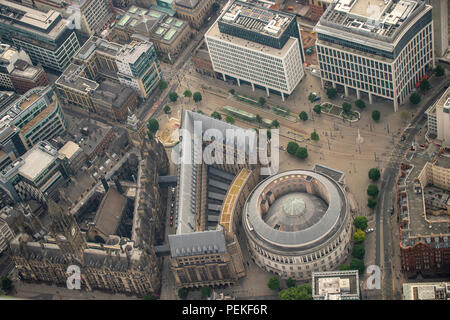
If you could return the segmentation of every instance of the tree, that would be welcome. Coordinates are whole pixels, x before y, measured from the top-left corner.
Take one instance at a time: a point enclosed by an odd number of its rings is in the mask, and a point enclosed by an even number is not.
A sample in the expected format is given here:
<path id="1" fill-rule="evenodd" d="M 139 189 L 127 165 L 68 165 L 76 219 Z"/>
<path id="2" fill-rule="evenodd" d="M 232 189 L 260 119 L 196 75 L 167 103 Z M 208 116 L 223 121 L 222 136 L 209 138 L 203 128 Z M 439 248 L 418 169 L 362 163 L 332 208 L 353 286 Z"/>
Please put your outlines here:
<path id="1" fill-rule="evenodd" d="M 410 113 L 407 110 L 403 110 L 400 114 L 400 116 L 404 123 L 408 123 L 407 122 L 410 117 Z"/>
<path id="2" fill-rule="evenodd" d="M 272 121 L 271 126 L 275 128 L 277 128 L 281 125 L 279 123 L 276 119 Z"/>
<path id="3" fill-rule="evenodd" d="M 232 124 L 236 123 L 235 122 L 234 118 L 232 116 L 228 115 L 227 115 L 225 119 L 226 122 Z"/>
<path id="4" fill-rule="evenodd" d="M 185 98 L 189 98 L 189 102 L 191 97 L 192 97 L 192 93 L 191 91 L 187 89 L 187 91 L 186 89 L 183 93 L 183 95 Z"/>
<path id="5" fill-rule="evenodd" d="M 159 124 L 157 120 L 153 118 L 152 118 L 148 120 L 147 125 L 148 130 L 153 133 L 156 133 L 159 128 Z"/>
<path id="6" fill-rule="evenodd" d="M 171 109 L 170 106 L 166 105 L 163 109 L 165 113 L 166 114 L 170 114 L 171 113 Z"/>
<path id="7" fill-rule="evenodd" d="M 322 105 L 315 105 L 313 109 L 313 111 L 317 114 L 321 114 L 322 107 L 320 106 Z"/>
<path id="8" fill-rule="evenodd" d="M 302 160 L 306 159 L 308 157 L 308 153 L 306 148 L 304 147 L 299 147 L 296 152 L 295 154 L 297 158 L 301 159 Z"/>
<path id="9" fill-rule="evenodd" d="M 368 175 L 369 179 L 370 179 L 375 182 L 379 180 L 380 176 L 380 170 L 377 168 L 371 168 L 368 173 Z"/>
<path id="10" fill-rule="evenodd" d="M 373 197 L 377 197 L 378 193 L 379 193 L 379 189 L 378 189 L 377 185 L 373 184 L 370 184 L 367 189 L 367 193 L 368 195 Z"/>
<path id="11" fill-rule="evenodd" d="M 417 92 L 413 92 L 410 97 L 410 101 L 411 103 L 416 105 L 416 104 L 420 103 L 421 99 L 419 94 Z"/>
<path id="12" fill-rule="evenodd" d="M 356 243 L 360 243 L 364 241 L 365 239 L 365 235 L 364 231 L 360 230 L 362 229 L 357 229 L 355 233 L 353 235 L 353 241 Z"/>
<path id="13" fill-rule="evenodd" d="M 311 140 L 316 141 L 318 141 L 320 139 L 318 133 L 314 130 L 315 131 L 311 133 Z"/>
<path id="14" fill-rule="evenodd" d="M 196 101 L 196 103 L 201 101 L 202 100 L 202 96 L 200 92 L 195 92 L 193 95 L 193 99 L 195 103 Z"/>
<path id="15" fill-rule="evenodd" d="M 197 110 L 197 113 L 202 114 L 203 114 L 205 113 L 201 110 Z"/>
<path id="16" fill-rule="evenodd" d="M 153 294 L 150 294 L 143 296 L 143 300 L 157 300 L 157 297 Z"/>
<path id="17" fill-rule="evenodd" d="M 296 280 L 291 278 L 288 278 L 286 282 L 288 288 L 295 287 L 296 284 Z"/>
<path id="18" fill-rule="evenodd" d="M 154 136 L 152 132 L 150 131 L 148 131 L 147 134 L 150 141 L 154 139 Z"/>
<path id="19" fill-rule="evenodd" d="M 262 117 L 258 114 L 257 113 L 256 118 L 257 123 L 262 123 Z"/>
<path id="20" fill-rule="evenodd" d="M 339 268 L 340 271 L 350 270 L 350 266 L 347 264 L 342 264 Z"/>
<path id="21" fill-rule="evenodd" d="M 213 14 L 216 14 L 219 9 L 220 9 L 220 5 L 216 2 L 215 1 L 212 5 L 211 10 Z"/>
<path id="22" fill-rule="evenodd" d="M 381 114 L 380 111 L 377 110 L 373 110 L 372 115 L 372 119 L 375 121 L 379 121 L 380 119 Z"/>
<path id="23" fill-rule="evenodd" d="M 435 68 L 434 72 L 435 70 L 435 74 L 437 77 L 441 77 L 445 75 L 445 69 L 440 65 L 439 65 Z"/>
<path id="24" fill-rule="evenodd" d="M 274 291 L 279 290 L 280 286 L 280 282 L 278 278 L 276 277 L 271 277 L 268 282 L 267 284 L 268 288 Z"/>
<path id="25" fill-rule="evenodd" d="M 235 90 L 234 89 L 230 89 L 229 91 L 233 96 L 235 94 Z"/>
<path id="26" fill-rule="evenodd" d="M 431 86 L 429 80 L 425 79 L 420 83 L 420 89 L 423 91 L 427 91 L 429 90 Z"/>
<path id="27" fill-rule="evenodd" d="M 178 94 L 175 92 L 170 92 L 169 94 L 169 98 L 171 101 L 172 102 L 176 102 L 178 98 Z"/>
<path id="28" fill-rule="evenodd" d="M 183 300 L 187 298 L 188 294 L 188 292 L 186 288 L 180 288 L 178 291 L 178 295 L 180 299 L 184 299 Z"/>
<path id="29" fill-rule="evenodd" d="M 368 219 L 364 216 L 356 216 L 354 219 L 353 223 L 356 228 L 361 230 L 365 230 L 367 228 L 368 224 Z"/>
<path id="30" fill-rule="evenodd" d="M 287 148 L 286 149 L 289 154 L 294 155 L 295 155 L 297 150 L 298 150 L 299 146 L 297 143 L 291 141 L 287 144 Z"/>
<path id="31" fill-rule="evenodd" d="M 337 90 L 334 88 L 328 88 L 326 92 L 327 95 L 329 99 L 334 99 L 337 95 Z"/>
<path id="32" fill-rule="evenodd" d="M 307 121 L 308 119 L 308 114 L 304 111 L 303 111 L 299 114 L 299 118 L 304 121 Z"/>
<path id="33" fill-rule="evenodd" d="M 358 270 L 360 275 L 361 274 L 364 273 L 365 269 L 365 266 L 363 261 L 359 259 L 355 258 L 353 258 L 350 264 L 350 269 L 353 270 Z"/>
<path id="34" fill-rule="evenodd" d="M 208 286 L 203 286 L 201 289 L 201 295 L 202 299 L 204 299 L 210 297 L 212 292 L 211 288 Z"/>
<path id="35" fill-rule="evenodd" d="M 211 114 L 211 118 L 212 117 L 215 119 L 221 120 L 222 118 L 220 114 L 216 111 L 215 111 Z"/>
<path id="36" fill-rule="evenodd" d="M 168 86 L 168 83 L 166 81 L 162 80 L 161 80 L 159 84 L 159 87 L 161 91 L 165 90 Z"/>
<path id="37" fill-rule="evenodd" d="M 308 97 L 308 100 L 312 103 L 313 103 L 315 98 L 316 98 L 316 95 L 312 93 L 310 93 Z"/>
<path id="38" fill-rule="evenodd" d="M 377 203 L 377 200 L 372 198 L 368 198 L 368 207 L 372 209 L 376 207 Z"/>
<path id="39" fill-rule="evenodd" d="M 351 110 L 352 106 L 350 103 L 346 102 L 345 102 L 342 104 L 342 108 L 345 114 L 349 114 Z"/>
<path id="40" fill-rule="evenodd" d="M 267 139 L 270 140 L 271 140 L 271 131 L 269 130 L 267 130 Z"/>
<path id="41" fill-rule="evenodd" d="M 363 246 L 359 245 L 356 244 L 353 248 L 352 252 L 352 256 L 358 259 L 363 259 L 365 255 L 365 250 Z"/>
<path id="42" fill-rule="evenodd" d="M 356 106 L 360 109 L 364 109 L 366 105 L 365 104 L 363 100 L 359 99 L 355 101 L 355 106 Z"/>
<path id="43" fill-rule="evenodd" d="M 263 97 L 259 97 L 258 100 L 258 102 L 260 106 L 264 106 L 266 103 L 266 99 Z"/>
<path id="44" fill-rule="evenodd" d="M 311 286 L 307 284 L 305 285 L 294 287 L 290 287 L 281 291 L 279 294 L 280 299 L 283 300 L 312 300 L 312 290 L 308 290 Z"/>
<path id="45" fill-rule="evenodd" d="M 8 278 L 5 276 L 1 278 L 1 288 L 5 293 L 9 293 L 12 290 L 13 286 L 12 281 Z"/>

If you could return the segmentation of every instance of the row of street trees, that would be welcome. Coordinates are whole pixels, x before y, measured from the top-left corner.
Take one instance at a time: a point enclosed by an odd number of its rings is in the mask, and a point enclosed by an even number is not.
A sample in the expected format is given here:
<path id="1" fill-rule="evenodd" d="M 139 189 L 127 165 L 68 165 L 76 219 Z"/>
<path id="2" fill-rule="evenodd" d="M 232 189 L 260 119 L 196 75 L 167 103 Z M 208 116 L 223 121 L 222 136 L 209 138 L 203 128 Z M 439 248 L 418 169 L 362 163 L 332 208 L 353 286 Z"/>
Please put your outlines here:
<path id="1" fill-rule="evenodd" d="M 287 288 L 280 291 L 279 296 L 281 300 L 312 300 L 312 290 L 311 285 L 307 284 L 299 285 L 297 287 L 295 279 L 290 278 L 286 280 Z M 271 277 L 267 284 L 268 288 L 274 291 L 279 291 L 281 287 L 280 279 L 277 277 Z"/>

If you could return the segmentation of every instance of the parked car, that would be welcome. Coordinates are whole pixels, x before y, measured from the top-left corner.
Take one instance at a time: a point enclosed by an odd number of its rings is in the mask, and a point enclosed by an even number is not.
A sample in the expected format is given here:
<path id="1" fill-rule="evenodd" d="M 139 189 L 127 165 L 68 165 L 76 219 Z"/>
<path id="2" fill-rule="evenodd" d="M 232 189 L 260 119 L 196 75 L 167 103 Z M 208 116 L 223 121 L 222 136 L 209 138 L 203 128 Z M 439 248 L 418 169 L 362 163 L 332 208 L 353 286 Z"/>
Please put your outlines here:
<path id="1" fill-rule="evenodd" d="M 321 98 L 320 96 L 316 96 L 314 99 L 314 101 L 318 101 L 322 99 Z"/>
<path id="2" fill-rule="evenodd" d="M 173 221 L 173 216 L 170 216 L 170 221 Z"/>
<path id="3" fill-rule="evenodd" d="M 172 228 L 173 225 L 173 221 L 170 221 L 170 225 Z"/>
<path id="4" fill-rule="evenodd" d="M 366 233 L 370 233 L 374 231 L 374 229 L 372 228 L 368 228 L 366 231 Z"/>

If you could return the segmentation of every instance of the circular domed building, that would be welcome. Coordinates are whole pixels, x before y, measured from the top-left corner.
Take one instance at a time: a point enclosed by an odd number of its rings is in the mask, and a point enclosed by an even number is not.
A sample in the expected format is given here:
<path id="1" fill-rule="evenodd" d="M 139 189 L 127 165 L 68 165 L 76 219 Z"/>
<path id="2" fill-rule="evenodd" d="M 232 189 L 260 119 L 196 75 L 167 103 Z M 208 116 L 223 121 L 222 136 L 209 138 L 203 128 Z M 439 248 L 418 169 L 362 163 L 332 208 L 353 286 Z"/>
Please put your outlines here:
<path id="1" fill-rule="evenodd" d="M 250 252 L 257 265 L 266 270 L 278 274 L 283 278 L 304 279 L 311 278 L 312 271 L 326 271 L 336 269 L 346 258 L 351 235 L 351 216 L 345 193 L 338 183 L 326 175 L 311 170 L 293 170 L 277 174 L 264 180 L 257 185 L 250 194 L 244 206 L 242 218 Z"/>

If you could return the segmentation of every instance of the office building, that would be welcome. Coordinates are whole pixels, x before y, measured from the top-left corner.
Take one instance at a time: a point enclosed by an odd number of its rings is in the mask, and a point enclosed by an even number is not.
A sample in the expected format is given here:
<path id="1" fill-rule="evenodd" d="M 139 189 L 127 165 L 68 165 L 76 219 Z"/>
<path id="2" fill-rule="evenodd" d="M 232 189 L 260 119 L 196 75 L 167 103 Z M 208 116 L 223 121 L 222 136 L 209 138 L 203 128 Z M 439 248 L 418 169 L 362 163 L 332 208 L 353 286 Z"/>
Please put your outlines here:
<path id="1" fill-rule="evenodd" d="M 367 97 L 372 104 L 374 96 L 392 101 L 396 112 L 400 104 L 408 100 L 411 93 L 417 85 L 434 66 L 432 7 L 419 0 L 379 0 L 371 1 L 372 11 L 367 11 L 367 1 L 359 0 L 340 0 L 330 4 L 314 29 L 318 35 L 316 43 L 318 59 L 321 75 L 322 87 L 327 81 L 334 87 L 343 88 L 346 96 L 350 93 L 356 93 L 356 98 Z"/>
<path id="2" fill-rule="evenodd" d="M 448 18 L 449 14 L 448 7 L 449 5 L 448 0 L 426 0 L 426 3 L 433 7 L 432 12 L 434 36 L 434 40 L 435 56 L 437 58 L 445 56 L 448 50 L 449 42 L 449 29 Z"/>
<path id="3" fill-rule="evenodd" d="M 18 201 L 32 199 L 44 202 L 49 198 L 57 196 L 58 190 L 68 179 L 68 175 L 63 162 L 64 156 L 59 154 L 57 150 L 47 142 L 42 141 L 37 144 L 31 149 L 4 169 L 0 174 L 0 186 L 14 201 Z"/>
<path id="4" fill-rule="evenodd" d="M 12 89 L 18 93 L 22 94 L 35 87 L 45 86 L 49 84 L 45 73 L 41 65 L 33 66 L 29 57 L 24 50 L 19 50 L 6 44 L 0 44 L 0 85 L 7 89 Z"/>
<path id="5" fill-rule="evenodd" d="M 5 220 L 3 220 L 0 216 L 0 254 L 4 251 L 9 247 L 9 242 L 15 237 L 14 233 L 9 226 Z"/>
<path id="6" fill-rule="evenodd" d="M 152 43 L 145 41 L 134 41 L 127 45 L 122 45 L 99 38 L 95 37 L 91 37 L 74 56 L 73 63 L 69 66 L 55 83 L 58 95 L 64 103 L 73 103 L 91 111 L 95 112 L 95 107 L 89 96 L 99 88 L 99 83 L 100 79 L 108 79 L 114 82 L 118 82 L 124 86 L 133 89 L 142 98 L 146 98 L 157 86 L 161 78 L 161 69 L 157 58 L 155 49 Z"/>
<path id="7" fill-rule="evenodd" d="M 157 52 L 169 62 L 173 62 L 174 58 L 186 47 L 191 38 L 192 31 L 187 22 L 170 16 L 163 12 L 152 9 L 146 9 L 132 6 L 115 25 L 114 29 L 120 40 L 129 43 L 131 40 L 144 41 L 148 40 L 153 43 Z"/>
<path id="8" fill-rule="evenodd" d="M 72 57 L 79 48 L 79 43 L 74 31 L 68 27 L 68 21 L 62 18 L 61 14 L 53 10 L 44 12 L 13 2 L 2 0 L 0 2 L 0 37 L 2 42 L 12 44 L 16 47 L 25 51 L 30 57 L 32 62 L 57 71 L 62 72 L 69 63 Z"/>
<path id="9" fill-rule="evenodd" d="M 448 88 L 441 97 L 437 100 L 435 104 L 433 105 L 426 111 L 428 123 L 428 137 L 437 139 L 435 141 L 440 144 L 444 147 L 450 147 L 450 88 Z"/>
<path id="10" fill-rule="evenodd" d="M 346 271 L 339 271 L 317 272 L 312 273 L 312 295 L 314 300 L 360 300 L 359 275 L 357 270 L 350 270 Z"/>
<path id="11" fill-rule="evenodd" d="M 204 24 L 205 20 L 211 13 L 211 8 L 214 1 L 212 0 L 174 0 L 171 4 L 172 9 L 176 11 L 178 17 L 183 20 L 187 21 L 193 29 L 199 29 Z"/>
<path id="12" fill-rule="evenodd" d="M 419 283 L 404 283 L 402 288 L 403 294 L 403 300 L 450 300 L 450 282 L 421 282 Z"/>
<path id="13" fill-rule="evenodd" d="M 16 156 L 20 156 L 39 142 L 44 140 L 48 140 L 60 135 L 65 131 L 66 125 L 62 111 L 58 101 L 51 87 L 39 87 L 30 90 L 25 94 L 0 111 L 0 144 L 5 152 L 13 152 Z"/>
<path id="14" fill-rule="evenodd" d="M 308 0 L 309 4 L 310 13 L 310 17 L 312 20 L 317 22 L 328 7 L 328 5 L 333 1 L 331 0 Z"/>
<path id="15" fill-rule="evenodd" d="M 450 218 L 450 155 L 434 144 L 429 144 L 423 152 L 412 158 L 410 162 L 401 165 L 397 181 L 397 195 L 396 202 L 399 222 L 400 252 L 402 270 L 408 277 L 414 277 L 419 273 L 425 276 L 447 275 L 450 271 L 450 233 L 449 228 Z"/>
<path id="16" fill-rule="evenodd" d="M 38 10 L 46 12 L 46 11 L 53 10 L 60 13 L 66 19 L 73 19 L 73 24 L 79 24 L 79 29 L 76 31 L 89 35 L 100 33 L 104 28 L 106 26 L 113 21 L 115 17 L 114 13 L 114 9 L 109 0 L 99 0 L 61 1 L 29 0 L 23 0 L 22 4 L 32 7 Z"/>
<path id="17" fill-rule="evenodd" d="M 224 79 L 234 79 L 239 86 L 243 83 L 251 84 L 253 91 L 255 87 L 265 89 L 268 96 L 270 92 L 279 94 L 284 101 L 286 95 L 290 95 L 304 76 L 302 45 L 297 22 L 295 15 L 269 9 L 253 3 L 237 1 L 232 2 L 224 9 L 222 14 L 206 33 L 205 37 L 214 70 Z"/>

